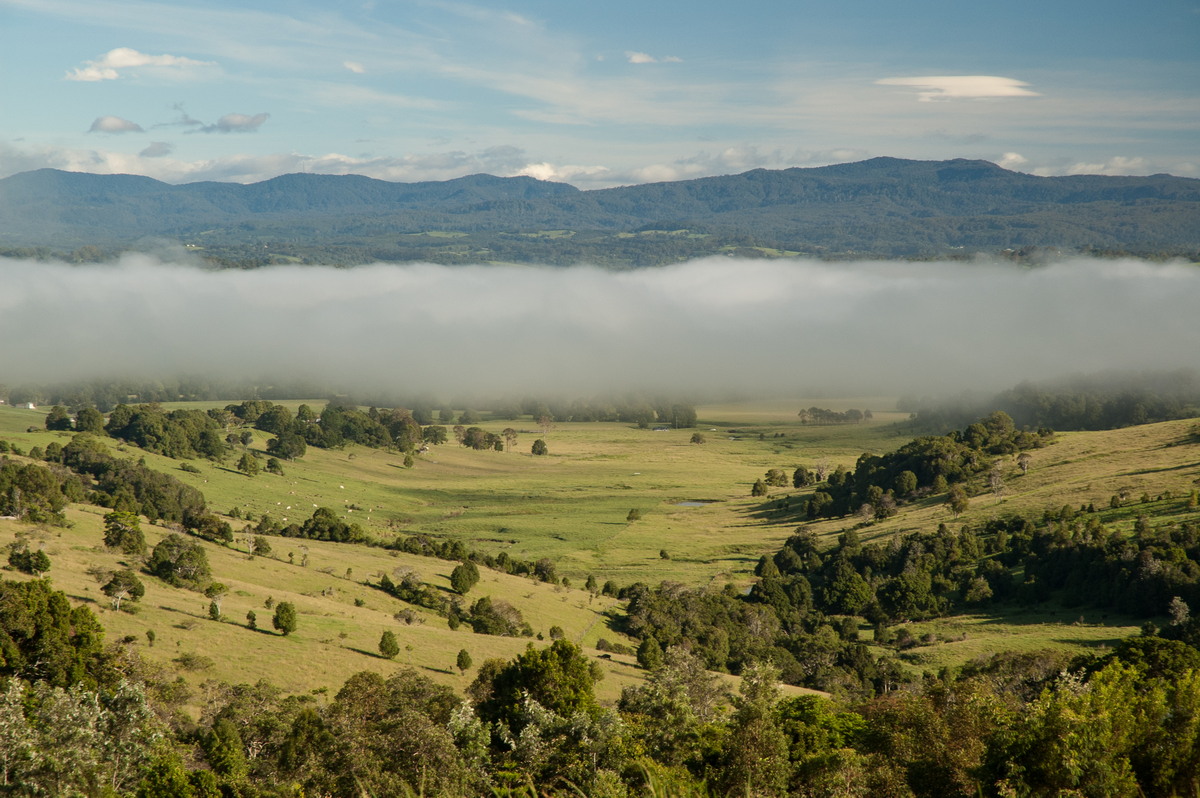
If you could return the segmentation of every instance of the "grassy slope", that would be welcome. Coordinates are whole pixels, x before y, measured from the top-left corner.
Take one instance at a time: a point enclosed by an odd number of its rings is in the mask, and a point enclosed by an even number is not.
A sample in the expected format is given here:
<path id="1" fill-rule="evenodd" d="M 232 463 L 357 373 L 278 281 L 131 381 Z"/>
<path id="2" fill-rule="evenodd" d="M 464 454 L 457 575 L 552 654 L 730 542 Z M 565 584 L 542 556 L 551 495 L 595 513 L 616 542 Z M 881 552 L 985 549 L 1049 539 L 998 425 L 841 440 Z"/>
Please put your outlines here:
<path id="1" fill-rule="evenodd" d="M 506 550 L 518 557 L 550 556 L 579 586 L 587 573 L 624 582 L 670 578 L 693 584 L 745 580 L 759 554 L 775 550 L 799 522 L 793 511 L 777 512 L 775 502 L 804 492 L 776 488 L 769 502 L 749 498 L 749 485 L 769 468 L 826 462 L 851 466 L 861 451 L 884 452 L 910 439 L 910 432 L 891 426 L 899 415 L 876 411 L 873 425 L 806 428 L 795 423 L 794 409 L 820 401 L 700 408 L 704 445 L 688 444 L 692 430 L 656 432 L 615 424 L 561 424 L 548 435 L 551 455 L 537 459 L 525 453 L 537 434 L 528 421 L 512 423 L 522 432 L 518 453 L 471 452 L 452 445 L 437 447 L 407 470 L 396 455 L 353 447 L 338 452 L 312 449 L 281 478 L 265 474 L 254 478 L 202 461 L 200 475 L 179 471 L 178 462 L 146 454 L 147 463 L 199 486 L 217 511 L 237 507 L 296 520 L 307 516 L 315 503 L 339 508 L 380 535 L 423 532 L 460 538 L 481 549 Z M 402 566 L 413 567 L 430 583 L 447 588 L 450 563 L 360 547 L 308 542 L 309 567 L 289 566 L 287 552 L 302 556 L 301 541 L 272 539 L 277 559 L 248 559 L 242 536 L 235 551 L 208 545 L 215 577 L 233 588 L 222 609 L 230 623 L 208 622 L 206 598 L 146 579 L 148 592 L 137 615 L 108 611 L 97 584 L 83 572 L 90 565 L 114 566 L 117 560 L 100 546 L 100 513 L 93 508 L 74 508 L 72 529 L 40 531 L 52 559 L 54 583 L 78 599 L 92 601 L 115 639 L 131 634 L 145 655 L 164 663 L 189 650 L 212 658 L 216 665 L 190 677 L 245 681 L 266 677 L 291 690 L 335 689 L 347 675 L 363 668 L 390 669 L 408 663 L 451 685 L 467 683 L 452 666 L 458 649 L 467 648 L 477 664 L 489 656 L 512 657 L 528 642 L 449 631 L 443 620 L 425 613 L 423 625 L 405 626 L 391 617 L 403 604 L 361 583 L 366 578 Z M 1094 503 L 1106 522 L 1131 523 L 1138 513 L 1183 513 L 1184 498 L 1200 477 L 1200 446 L 1188 439 L 1194 420 L 1105 432 L 1060 434 L 1053 446 L 1037 451 L 1027 476 L 1008 462 L 1003 496 L 978 495 L 958 523 L 976 521 L 998 513 Z M 912 625 L 915 637 L 929 632 L 946 641 L 910 652 L 907 659 L 916 668 L 935 668 L 999 650 L 1106 645 L 1137 630 L 1134 620 L 1044 609 L 999 617 L 973 616 Z M 569 638 L 591 647 L 600 636 L 619 639 L 603 622 L 607 600 L 485 570 L 471 597 L 488 594 L 514 602 L 539 633 L 561 625 Z M 938 499 L 908 506 L 895 518 L 859 529 L 864 541 L 954 521 Z M 0 436 L 27 447 L 69 437 L 41 430 L 45 412 L 0 407 Z M 271 628 L 265 597 L 294 601 L 301 612 L 301 628 L 290 638 L 245 629 L 245 613 L 253 608 L 261 627 Z M 613 657 L 600 693 L 610 699 L 638 675 L 625 658 Z M 378 638 L 387 627 L 397 632 L 403 648 L 395 664 L 376 657 Z M 813 526 L 828 541 L 857 521 L 836 518 Z M 1109 497 L 1123 490 L 1132 498 L 1126 508 L 1109 510 Z M 1144 507 L 1137 501 L 1142 492 L 1176 495 Z M 19 525 L 0 520 L 0 544 L 9 541 Z M 878 400 L 838 402 L 835 407 L 885 405 Z M 632 508 L 642 509 L 642 520 L 629 525 L 624 516 Z M 706 507 L 678 507 L 679 500 L 712 500 Z M 146 645 L 144 632 L 152 627 L 158 636 L 153 648 Z M 483 424 L 496 432 L 513 422 Z"/>

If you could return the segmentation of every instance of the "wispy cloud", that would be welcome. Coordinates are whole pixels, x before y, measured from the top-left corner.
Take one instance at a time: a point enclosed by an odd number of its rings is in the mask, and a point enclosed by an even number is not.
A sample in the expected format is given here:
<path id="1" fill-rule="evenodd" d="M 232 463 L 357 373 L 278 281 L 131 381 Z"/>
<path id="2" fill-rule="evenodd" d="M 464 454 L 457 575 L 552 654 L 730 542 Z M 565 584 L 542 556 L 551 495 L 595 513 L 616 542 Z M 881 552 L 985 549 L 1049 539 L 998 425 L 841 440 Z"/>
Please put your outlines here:
<path id="1" fill-rule="evenodd" d="M 676 56 L 656 57 L 643 52 L 631 51 L 626 51 L 625 54 L 629 63 L 634 64 L 673 63 L 680 63 L 684 60 Z"/>
<path id="2" fill-rule="evenodd" d="M 251 116 L 238 113 L 230 113 L 219 118 L 216 123 L 197 128 L 192 132 L 209 133 L 248 133 L 257 131 L 271 116 L 267 113 L 261 113 Z"/>
<path id="3" fill-rule="evenodd" d="M 144 132 L 143 128 L 135 122 L 117 116 L 107 115 L 95 119 L 89 129 L 89 132 L 98 132 L 120 134 L 118 133 L 139 132 Z"/>
<path id="4" fill-rule="evenodd" d="M 173 151 L 173 145 L 167 142 L 156 141 L 152 143 L 138 153 L 140 158 L 161 158 L 170 155 Z"/>
<path id="5" fill-rule="evenodd" d="M 66 79 L 74 81 L 94 82 L 119 79 L 123 71 L 143 67 L 176 68 L 188 68 L 214 66 L 214 63 L 165 54 L 155 55 L 146 54 L 130 48 L 115 48 L 98 59 L 85 62 L 84 66 L 75 69 L 67 73 Z"/>
<path id="6" fill-rule="evenodd" d="M 343 67 L 353 73 L 358 74 L 366 74 L 366 67 L 361 63 L 348 60 L 343 62 Z"/>
<path id="7" fill-rule="evenodd" d="M 897 86 L 917 89 L 919 101 L 928 102 L 967 99 L 1005 98 L 1018 97 L 1036 97 L 1042 95 L 1027 88 L 1028 83 L 1011 78 L 995 76 L 966 75 L 968 76 L 942 76 L 894 77 L 877 80 L 876 85 Z"/>

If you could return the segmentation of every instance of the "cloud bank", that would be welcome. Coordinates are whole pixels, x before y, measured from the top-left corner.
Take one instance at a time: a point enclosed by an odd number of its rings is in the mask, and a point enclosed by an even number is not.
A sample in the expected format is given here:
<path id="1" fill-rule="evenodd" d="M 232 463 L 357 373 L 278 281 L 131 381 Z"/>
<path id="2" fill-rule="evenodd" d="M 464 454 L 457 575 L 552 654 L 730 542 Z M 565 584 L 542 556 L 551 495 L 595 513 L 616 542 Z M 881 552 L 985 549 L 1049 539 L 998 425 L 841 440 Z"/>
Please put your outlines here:
<path id="1" fill-rule="evenodd" d="M 770 395 L 793 393 L 890 394 L 999 389 L 1018 382 L 1116 368 L 1146 370 L 1200 367 L 1200 328 L 1193 301 L 1200 293 L 1200 270 L 1192 265 L 1074 259 L 1028 270 L 996 263 L 836 263 L 710 259 L 661 268 L 616 272 L 587 267 L 372 265 L 346 269 L 293 266 L 244 271 L 217 271 L 130 254 L 116 263 L 94 267 L 0 259 L 0 340 L 21 343 L 0 347 L 0 380 L 12 384 L 119 375 L 149 376 L 206 375 L 223 378 L 317 379 L 353 390 L 488 396 L 533 393 L 584 395 L 634 389 Z"/>

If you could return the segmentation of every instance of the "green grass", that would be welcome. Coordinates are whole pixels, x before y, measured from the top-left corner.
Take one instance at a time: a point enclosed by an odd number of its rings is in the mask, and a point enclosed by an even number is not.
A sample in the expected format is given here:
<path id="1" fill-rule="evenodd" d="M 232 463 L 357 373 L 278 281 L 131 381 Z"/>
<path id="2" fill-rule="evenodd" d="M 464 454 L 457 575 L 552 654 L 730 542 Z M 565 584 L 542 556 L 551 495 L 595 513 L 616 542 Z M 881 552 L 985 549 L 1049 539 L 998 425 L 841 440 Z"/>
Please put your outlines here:
<path id="1" fill-rule="evenodd" d="M 528 448 L 541 433 L 529 420 L 483 423 L 492 432 L 513 425 L 521 434 L 514 452 L 473 452 L 451 444 L 434 448 L 406 470 L 402 455 L 356 447 L 339 450 L 309 449 L 303 460 L 284 464 L 286 475 L 247 477 L 225 465 L 193 460 L 199 475 L 180 471 L 180 462 L 109 442 L 111 447 L 200 488 L 213 509 L 303 521 L 317 505 L 332 507 L 379 538 L 420 533 L 465 541 L 472 548 L 529 559 L 549 556 L 578 589 L 588 574 L 622 583 L 668 579 L 694 585 L 749 584 L 758 556 L 775 551 L 801 521 L 797 512 L 807 491 L 775 488 L 767 501 L 750 497 L 750 485 L 770 468 L 852 465 L 862 452 L 880 453 L 899 447 L 913 436 L 887 398 L 729 403 L 698 408 L 704 444 L 689 444 L 693 430 L 644 431 L 627 424 L 560 423 L 546 435 L 551 454 L 534 458 Z M 232 587 L 223 607 L 226 623 L 208 621 L 206 598 L 146 578 L 148 593 L 136 613 L 113 612 L 86 571 L 90 566 L 115 567 L 119 559 L 101 546 L 101 508 L 72 507 L 70 528 L 34 530 L 53 561 L 54 584 L 99 612 L 112 640 L 129 636 L 148 659 L 173 669 L 181 652 L 212 658 L 212 669 L 186 673 L 191 682 L 269 679 L 294 692 L 336 688 L 357 669 L 389 671 L 407 664 L 460 689 L 471 680 L 452 667 L 459 648 L 468 649 L 477 665 L 488 657 L 513 657 L 530 641 L 451 631 L 443 618 L 418 610 L 423 622 L 408 627 L 392 617 L 404 604 L 362 583 L 399 567 L 414 568 L 424 580 L 447 590 L 452 563 L 356 546 L 271 538 L 276 559 L 248 558 L 244 532 L 231 549 L 207 544 L 215 578 Z M 978 522 L 996 514 L 1093 503 L 1106 523 L 1131 526 L 1139 513 L 1173 520 L 1200 516 L 1185 500 L 1200 478 L 1200 446 L 1189 435 L 1194 419 L 1105 432 L 1060 433 L 1052 446 L 1034 452 L 1029 473 L 1022 476 L 1014 460 L 1004 461 L 1004 493 L 976 495 L 963 516 L 954 520 L 940 497 L 907 505 L 892 519 L 862 527 L 856 518 L 834 519 L 811 525 L 827 543 L 852 526 L 864 541 L 954 524 Z M 1079 610 L 1042 608 L 909 624 L 915 638 L 931 633 L 938 642 L 906 651 L 905 662 L 914 672 L 933 671 L 1003 650 L 1096 650 L 1138 630 L 1134 620 Z M 592 653 L 599 637 L 621 640 L 606 624 L 614 601 L 481 569 L 483 579 L 468 598 L 487 594 L 512 602 L 543 636 L 555 624 Z M 26 450 L 71 436 L 43 430 L 47 409 L 29 410 L 0 406 L 0 436 Z M 875 420 L 859 425 L 815 427 L 797 424 L 796 410 L 807 406 L 871 408 Z M 266 598 L 294 601 L 300 611 L 300 629 L 287 639 L 271 633 Z M 602 659 L 609 676 L 599 688 L 608 701 L 641 675 L 629 657 Z M 402 652 L 393 662 L 377 656 L 378 639 L 386 628 L 397 632 Z M 0 520 L 0 545 L 30 527 Z M 256 611 L 261 632 L 245 628 L 246 611 Z M 1122 507 L 1110 510 L 1109 497 L 1123 491 L 1129 498 Z M 288 564 L 289 550 L 298 562 L 307 550 L 309 567 Z M 263 450 L 267 437 L 257 431 L 251 449 Z M 641 520 L 626 522 L 630 508 L 641 511 Z M 153 648 L 145 641 L 148 628 L 157 632 Z M 150 531 L 151 543 L 166 531 Z"/>

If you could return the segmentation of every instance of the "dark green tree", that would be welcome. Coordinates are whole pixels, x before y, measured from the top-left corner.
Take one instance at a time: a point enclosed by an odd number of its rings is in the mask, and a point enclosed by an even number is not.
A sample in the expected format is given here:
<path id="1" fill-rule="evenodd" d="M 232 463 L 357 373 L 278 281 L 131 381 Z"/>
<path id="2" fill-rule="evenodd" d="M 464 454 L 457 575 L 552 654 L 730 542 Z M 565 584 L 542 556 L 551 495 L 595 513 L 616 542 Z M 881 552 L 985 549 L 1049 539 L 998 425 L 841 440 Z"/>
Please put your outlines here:
<path id="1" fill-rule="evenodd" d="M 539 438 L 533 442 L 531 451 L 533 455 L 537 455 L 539 456 L 548 454 L 548 448 L 544 440 Z"/>
<path id="2" fill-rule="evenodd" d="M 456 666 L 462 673 L 471 668 L 473 661 L 469 652 L 465 649 L 461 649 L 458 653 L 456 659 Z"/>
<path id="3" fill-rule="evenodd" d="M 393 659 L 399 654 L 400 646 L 395 633 L 390 630 L 385 630 L 382 634 L 378 646 L 380 655 L 387 659 Z"/>
<path id="4" fill-rule="evenodd" d="M 279 631 L 282 635 L 287 636 L 296 630 L 297 626 L 297 613 L 293 604 L 289 602 L 280 602 L 276 605 L 272 623 L 274 628 Z"/>
<path id="5" fill-rule="evenodd" d="M 465 561 L 454 568 L 451 573 L 450 578 L 451 586 L 457 593 L 464 595 L 470 591 L 478 582 L 480 578 L 478 568 L 472 561 Z"/>
<path id="6" fill-rule="evenodd" d="M 237 469 L 245 475 L 253 477 L 259 473 L 260 469 L 257 457 L 248 452 L 244 452 L 239 459 L 237 463 Z"/>
<path id="7" fill-rule="evenodd" d="M 531 643 L 525 652 L 503 666 L 491 678 L 487 696 L 477 706 L 479 716 L 486 721 L 504 723 L 515 733 L 519 733 L 526 720 L 523 707 L 526 694 L 546 709 L 566 717 L 577 711 L 588 713 L 597 709 L 593 690 L 594 677 L 588 660 L 576 646 L 565 640 L 557 640 L 549 647 L 537 649 Z"/>
<path id="8" fill-rule="evenodd" d="M 103 414 L 95 408 L 90 406 L 81 408 L 78 412 L 76 417 L 75 428 L 77 432 L 83 432 L 100 434 L 104 434 L 104 425 L 105 423 Z"/>
<path id="9" fill-rule="evenodd" d="M 146 571 L 173 585 L 198 590 L 210 582 L 211 572 L 204 548 L 197 542 L 186 538 L 178 534 L 172 533 L 160 541 L 154 548 L 146 565 Z"/>
<path id="10" fill-rule="evenodd" d="M 60 405 L 55 405 L 48 414 L 45 421 L 45 429 L 55 431 L 71 430 L 73 425 L 71 418 L 66 408 Z"/>

